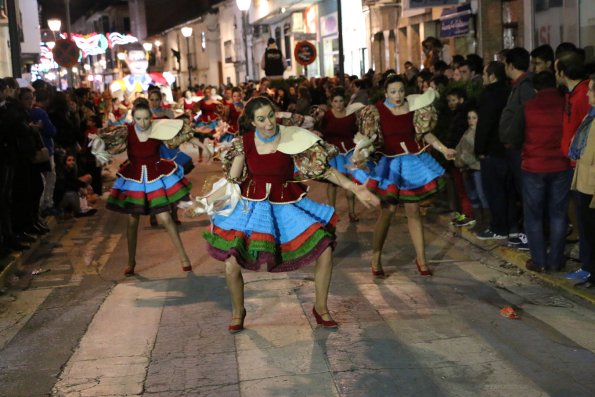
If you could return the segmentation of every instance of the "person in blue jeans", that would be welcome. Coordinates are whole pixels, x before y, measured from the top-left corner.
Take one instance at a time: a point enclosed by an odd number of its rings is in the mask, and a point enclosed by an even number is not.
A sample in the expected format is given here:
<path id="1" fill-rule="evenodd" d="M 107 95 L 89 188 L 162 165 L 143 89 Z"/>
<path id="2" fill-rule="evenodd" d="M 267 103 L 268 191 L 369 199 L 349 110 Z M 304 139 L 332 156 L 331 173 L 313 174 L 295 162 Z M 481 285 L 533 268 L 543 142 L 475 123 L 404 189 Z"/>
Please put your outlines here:
<path id="1" fill-rule="evenodd" d="M 580 245 L 582 266 L 578 271 L 567 274 L 566 278 L 585 283 L 592 287 L 594 283 L 595 261 L 595 145 L 595 106 L 595 74 L 590 76 L 587 94 L 591 108 L 589 112 L 580 124 L 572 141 L 568 153 L 571 160 L 575 160 L 576 164 L 571 187 L 577 203 L 579 233 L 581 241 Z"/>
<path id="2" fill-rule="evenodd" d="M 535 97 L 524 104 L 524 139 L 521 156 L 522 190 L 525 232 L 527 236 L 531 259 L 525 264 L 528 270 L 534 271 L 561 270 L 565 264 L 564 250 L 566 233 L 568 225 L 567 212 L 572 174 L 569 160 L 560 149 L 562 134 L 562 122 L 564 103 L 564 98 L 556 87 L 556 77 L 549 71 L 542 71 L 531 78 L 537 92 Z M 546 212 L 549 226 L 549 237 L 546 241 L 544 234 L 544 212 Z M 549 241 L 549 253 L 547 247 Z"/>

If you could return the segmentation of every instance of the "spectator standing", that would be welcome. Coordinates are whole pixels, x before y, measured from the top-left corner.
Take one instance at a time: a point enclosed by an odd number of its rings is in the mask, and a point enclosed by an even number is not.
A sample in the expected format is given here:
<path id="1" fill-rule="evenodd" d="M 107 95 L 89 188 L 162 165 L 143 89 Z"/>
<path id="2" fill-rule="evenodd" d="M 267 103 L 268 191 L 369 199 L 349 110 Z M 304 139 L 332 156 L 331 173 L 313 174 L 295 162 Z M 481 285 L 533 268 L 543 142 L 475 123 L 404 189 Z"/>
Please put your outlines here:
<path id="1" fill-rule="evenodd" d="M 530 55 L 528 51 L 521 47 L 516 47 L 507 52 L 506 56 L 505 67 L 506 75 L 512 80 L 512 89 L 506 105 L 502 112 L 499 128 L 499 136 L 506 149 L 507 164 L 513 176 L 514 186 L 519 197 L 522 193 L 521 172 L 521 151 L 524 137 L 523 130 L 523 106 L 526 102 L 534 97 L 535 93 L 532 82 L 532 74 L 528 72 L 530 63 Z M 524 249 L 528 248 L 526 240 L 526 236 L 522 233 L 516 233 L 514 232 L 509 234 L 509 245 Z"/>
<path id="2" fill-rule="evenodd" d="M 478 98 L 478 124 L 476 128 L 475 151 L 480 161 L 482 184 L 487 197 L 491 215 L 491 220 L 488 227 L 483 231 L 479 231 L 476 235 L 479 239 L 485 240 L 492 239 L 506 239 L 517 218 L 514 189 L 511 173 L 507 165 L 504 147 L 499 138 L 499 120 L 510 93 L 510 89 L 507 84 L 504 63 L 493 61 L 484 67 L 483 79 L 485 88 Z"/>
<path id="3" fill-rule="evenodd" d="M 589 80 L 585 78 L 586 74 L 583 57 L 575 50 L 570 49 L 568 50 L 562 50 L 554 65 L 557 82 L 565 89 L 565 100 L 563 120 L 563 134 L 561 142 L 561 149 L 564 154 L 568 154 L 568 150 L 570 143 L 582 121 L 591 109 L 587 95 L 588 94 Z M 590 259 L 589 256 L 590 248 L 586 244 L 587 240 L 585 234 L 585 220 L 580 217 L 578 209 L 578 201 L 581 199 L 577 193 L 573 193 L 571 197 L 569 216 L 573 225 L 576 225 L 576 230 L 578 230 L 579 244 L 579 255 L 581 263 L 589 263 Z M 580 278 L 581 274 L 580 272 L 576 275 Z M 574 166 L 573 160 L 570 165 Z"/>
<path id="4" fill-rule="evenodd" d="M 526 264 L 527 269 L 533 271 L 553 270 L 558 271 L 565 266 L 564 250 L 567 227 L 567 211 L 572 173 L 568 159 L 560 149 L 559 143 L 562 137 L 562 117 L 564 105 L 564 98 L 556 87 L 556 79 L 550 71 L 543 71 L 533 76 L 533 84 L 537 92 L 536 96 L 524 105 L 524 141 L 522 151 L 522 191 L 524 214 L 524 225 L 532 258 Z M 544 237 L 544 213 L 546 209 L 549 228 L 549 254 L 547 250 L 548 241 Z"/>
<path id="5" fill-rule="evenodd" d="M 547 44 L 536 47 L 530 54 L 531 58 L 531 64 L 533 73 L 539 73 L 543 71 L 547 71 L 554 72 L 554 52 L 551 46 Z"/>
<path id="6" fill-rule="evenodd" d="M 265 72 L 266 77 L 270 79 L 282 79 L 284 71 L 287 69 L 287 64 L 286 60 L 281 51 L 278 47 L 274 38 L 269 38 L 267 43 L 267 47 L 263 55 L 261 62 L 261 67 Z"/>
<path id="7" fill-rule="evenodd" d="M 581 255 L 582 267 L 579 271 L 568 274 L 574 279 L 590 281 L 593 285 L 593 273 L 595 269 L 595 256 L 593 252 L 595 248 L 595 185 L 593 175 L 595 167 L 595 123 L 592 122 L 595 118 L 595 75 L 591 75 L 588 88 L 588 98 L 591 109 L 579 127 L 571 144 L 569 153 L 570 159 L 576 162 L 571 188 L 574 192 L 577 203 L 578 216 L 583 222 L 583 228 L 581 232 L 581 240 L 584 244 L 585 251 L 581 245 Z"/>

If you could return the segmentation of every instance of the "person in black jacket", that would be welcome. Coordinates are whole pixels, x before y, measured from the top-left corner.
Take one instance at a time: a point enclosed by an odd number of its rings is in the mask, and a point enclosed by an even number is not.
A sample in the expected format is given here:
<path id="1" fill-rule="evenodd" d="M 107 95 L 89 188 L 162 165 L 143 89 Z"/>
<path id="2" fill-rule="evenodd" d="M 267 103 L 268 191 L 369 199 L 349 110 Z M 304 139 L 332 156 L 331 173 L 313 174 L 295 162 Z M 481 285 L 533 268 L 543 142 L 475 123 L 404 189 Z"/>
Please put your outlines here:
<path id="1" fill-rule="evenodd" d="M 506 158 L 506 150 L 499 137 L 499 126 L 501 115 L 510 94 L 510 89 L 507 83 L 504 63 L 497 61 L 492 61 L 485 66 L 483 74 L 484 88 L 478 99 L 478 122 L 475 139 L 475 152 L 481 163 L 481 173 L 483 188 L 488 200 L 491 216 L 488 229 L 476 232 L 476 236 L 481 240 L 496 239 L 506 239 L 517 222 L 516 199 L 512 173 L 509 168 Z"/>
<path id="2" fill-rule="evenodd" d="M 285 58 L 280 50 L 277 46 L 275 39 L 273 37 L 269 38 L 267 43 L 267 47 L 263 55 L 261 62 L 261 67 L 265 72 L 266 77 L 276 79 L 282 79 L 284 71 L 287 67 L 287 62 Z"/>

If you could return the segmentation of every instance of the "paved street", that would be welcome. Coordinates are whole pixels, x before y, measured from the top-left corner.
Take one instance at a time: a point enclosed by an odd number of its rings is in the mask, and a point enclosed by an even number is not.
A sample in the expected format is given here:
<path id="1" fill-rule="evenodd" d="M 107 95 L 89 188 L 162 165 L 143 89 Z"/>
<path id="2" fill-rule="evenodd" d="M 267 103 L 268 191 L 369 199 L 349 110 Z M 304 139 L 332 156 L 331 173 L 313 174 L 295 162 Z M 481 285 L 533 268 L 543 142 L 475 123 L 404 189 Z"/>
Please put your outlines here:
<path id="1" fill-rule="evenodd" d="M 0 396 L 245 396 L 524 396 L 554 396 L 585 397 L 595 395 L 595 307 L 575 297 L 537 282 L 502 260 L 450 234 L 430 207 L 426 219 L 426 240 L 433 277 L 423 278 L 415 271 L 414 256 L 402 211 L 396 215 L 386 244 L 384 262 L 389 278 L 374 281 L 368 267 L 375 212 L 358 206 L 361 222 L 349 224 L 344 196 L 339 194 L 338 205 L 341 216 L 329 306 L 340 327 L 336 332 L 317 328 L 311 313 L 313 301 L 313 267 L 285 274 L 246 273 L 246 330 L 234 336 L 226 332 L 231 310 L 222 265 L 207 256 L 201 233 L 209 227 L 208 219 L 184 219 L 180 231 L 195 271 L 184 274 L 164 228 L 150 229 L 147 218 L 140 223 L 137 277 L 123 278 L 126 261 L 125 217 L 102 209 L 93 217 L 57 222 L 51 233 L 26 262 L 16 286 L 0 297 Z M 197 191 L 206 177 L 219 171 L 220 163 L 199 166 L 190 175 Z M 498 311 L 510 305 L 521 315 L 518 321 L 501 316 Z M 325 186 L 313 182 L 311 198 L 323 200 Z M 31 270 L 50 270 L 31 277 Z"/>

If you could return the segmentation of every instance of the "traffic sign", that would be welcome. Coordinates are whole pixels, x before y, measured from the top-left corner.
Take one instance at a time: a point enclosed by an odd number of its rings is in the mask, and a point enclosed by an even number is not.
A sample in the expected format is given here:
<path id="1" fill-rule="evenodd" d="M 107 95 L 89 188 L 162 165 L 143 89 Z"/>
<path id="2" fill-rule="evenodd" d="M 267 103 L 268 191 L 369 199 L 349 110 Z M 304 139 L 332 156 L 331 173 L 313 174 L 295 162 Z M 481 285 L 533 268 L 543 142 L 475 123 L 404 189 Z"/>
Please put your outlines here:
<path id="1" fill-rule="evenodd" d="M 55 45 L 52 51 L 54 59 L 60 66 L 66 67 L 70 67 L 74 66 L 77 62 L 79 58 L 80 52 L 79 48 L 74 41 L 66 39 L 59 39 L 55 41 Z"/>
<path id="2" fill-rule="evenodd" d="M 299 64 L 305 66 L 312 64 L 315 60 L 317 55 L 316 47 L 311 42 L 303 40 L 305 41 L 299 41 L 296 45 L 294 49 L 294 57 Z"/>

